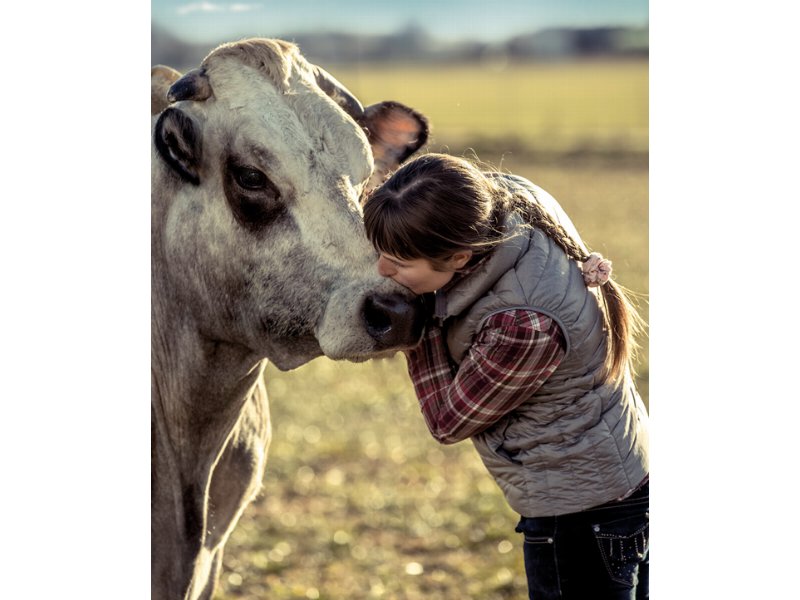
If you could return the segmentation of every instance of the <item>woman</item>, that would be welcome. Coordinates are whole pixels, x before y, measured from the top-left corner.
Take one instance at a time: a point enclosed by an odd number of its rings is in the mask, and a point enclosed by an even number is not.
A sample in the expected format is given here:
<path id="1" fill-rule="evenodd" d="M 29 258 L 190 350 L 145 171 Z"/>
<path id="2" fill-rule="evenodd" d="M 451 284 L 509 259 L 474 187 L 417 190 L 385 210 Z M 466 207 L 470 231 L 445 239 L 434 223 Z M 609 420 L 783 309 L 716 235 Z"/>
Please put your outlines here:
<path id="1" fill-rule="evenodd" d="M 631 377 L 630 367 L 640 320 L 622 288 L 611 279 L 611 263 L 598 254 L 588 252 L 569 218 L 551 196 L 522 177 L 481 171 L 467 160 L 431 153 L 405 164 L 369 196 L 364 206 L 365 230 L 379 254 L 378 271 L 426 298 L 432 311 L 420 344 L 406 353 L 409 371 L 427 425 L 437 441 L 447 444 L 470 438 L 513 509 L 521 515 L 517 530 L 524 534 L 524 556 L 530 599 L 648 598 L 649 515 L 647 414 Z"/>

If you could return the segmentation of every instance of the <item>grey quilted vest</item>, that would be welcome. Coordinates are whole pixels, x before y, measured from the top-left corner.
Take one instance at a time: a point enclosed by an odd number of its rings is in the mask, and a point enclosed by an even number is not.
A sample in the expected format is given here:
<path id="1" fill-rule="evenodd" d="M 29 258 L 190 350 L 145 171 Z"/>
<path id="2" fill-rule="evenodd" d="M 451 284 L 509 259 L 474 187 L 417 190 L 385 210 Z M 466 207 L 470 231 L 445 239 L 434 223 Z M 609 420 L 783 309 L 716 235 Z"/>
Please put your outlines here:
<path id="1" fill-rule="evenodd" d="M 468 275 L 436 293 L 436 315 L 444 324 L 449 354 L 456 365 L 462 361 L 485 319 L 497 312 L 521 307 L 548 315 L 562 328 L 566 341 L 566 356 L 552 376 L 524 403 L 487 430 L 471 438 L 482 460 L 501 488 L 513 510 L 526 517 L 551 516 L 580 511 L 623 496 L 636 487 L 648 472 L 647 412 L 628 373 L 618 385 L 603 384 L 602 375 L 607 343 L 597 292 L 585 285 L 578 264 L 567 257 L 563 250 L 538 229 L 519 227 L 521 216 L 512 213 L 506 225 L 519 233 L 499 246 Z M 497 175 L 514 193 L 545 206 L 578 241 L 580 238 L 571 221 L 551 195 L 518 176 Z"/>

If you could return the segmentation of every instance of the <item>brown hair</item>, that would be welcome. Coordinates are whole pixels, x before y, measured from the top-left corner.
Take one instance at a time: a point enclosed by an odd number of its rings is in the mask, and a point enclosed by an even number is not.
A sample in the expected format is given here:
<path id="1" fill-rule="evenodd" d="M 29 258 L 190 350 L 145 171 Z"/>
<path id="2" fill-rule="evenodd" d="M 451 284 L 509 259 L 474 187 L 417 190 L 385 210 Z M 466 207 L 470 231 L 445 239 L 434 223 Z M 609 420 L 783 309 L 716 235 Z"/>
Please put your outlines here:
<path id="1" fill-rule="evenodd" d="M 498 190 L 496 185 L 468 162 L 451 156 L 431 153 L 419 157 L 405 164 L 369 195 L 364 206 L 364 217 L 368 238 L 378 250 L 402 259 L 427 258 L 435 268 L 443 268 L 443 264 L 459 250 L 473 250 L 473 264 L 502 241 L 502 225 L 506 204 L 497 202 Z"/>
<path id="2" fill-rule="evenodd" d="M 377 250 L 402 259 L 426 258 L 435 269 L 443 269 L 445 261 L 458 251 L 471 250 L 474 256 L 469 264 L 473 264 L 514 233 L 504 231 L 502 223 L 511 211 L 519 212 L 527 224 L 544 232 L 573 260 L 583 263 L 588 257 L 587 247 L 575 239 L 542 207 L 520 195 L 514 195 L 490 174 L 485 174 L 467 160 L 447 155 L 430 153 L 419 157 L 405 164 L 369 195 L 364 206 L 364 218 L 367 236 Z M 635 338 L 643 329 L 644 323 L 631 302 L 628 290 L 610 279 L 601 289 L 602 306 L 609 340 L 609 350 L 606 360 L 607 380 L 617 381 L 631 365 L 637 346 Z"/>

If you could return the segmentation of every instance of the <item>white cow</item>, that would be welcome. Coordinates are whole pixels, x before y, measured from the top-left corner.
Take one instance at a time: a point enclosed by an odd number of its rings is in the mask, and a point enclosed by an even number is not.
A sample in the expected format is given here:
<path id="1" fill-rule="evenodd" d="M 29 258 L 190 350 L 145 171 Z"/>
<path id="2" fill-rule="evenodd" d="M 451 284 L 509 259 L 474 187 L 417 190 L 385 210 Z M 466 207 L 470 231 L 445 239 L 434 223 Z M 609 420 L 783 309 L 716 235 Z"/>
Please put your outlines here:
<path id="1" fill-rule="evenodd" d="M 321 69 L 307 62 L 294 45 L 278 40 L 252 39 L 223 45 L 211 52 L 198 68 L 182 76 L 171 68 L 155 67 L 152 73 L 152 482 L 152 599 L 210 599 L 219 574 L 224 544 L 244 509 L 260 488 L 270 434 L 268 405 L 262 378 L 267 358 L 281 369 L 292 369 L 322 354 L 335 359 L 361 360 L 414 343 L 421 330 L 420 310 L 406 291 L 376 274 L 374 253 L 363 232 L 360 196 L 427 141 L 426 118 L 399 103 L 387 102 L 364 108 L 346 89 Z"/>

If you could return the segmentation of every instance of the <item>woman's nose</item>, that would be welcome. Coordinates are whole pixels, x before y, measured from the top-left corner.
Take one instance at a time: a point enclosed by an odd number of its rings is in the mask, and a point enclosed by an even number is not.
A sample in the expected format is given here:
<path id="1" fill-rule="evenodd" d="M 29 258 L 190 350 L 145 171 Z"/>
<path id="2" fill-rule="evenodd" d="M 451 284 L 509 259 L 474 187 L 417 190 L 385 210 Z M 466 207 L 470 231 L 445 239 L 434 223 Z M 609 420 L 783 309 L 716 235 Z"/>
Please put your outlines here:
<path id="1" fill-rule="evenodd" d="M 385 277 L 389 277 L 394 274 L 395 270 L 392 263 L 380 256 L 377 262 L 377 268 L 379 275 Z"/>

